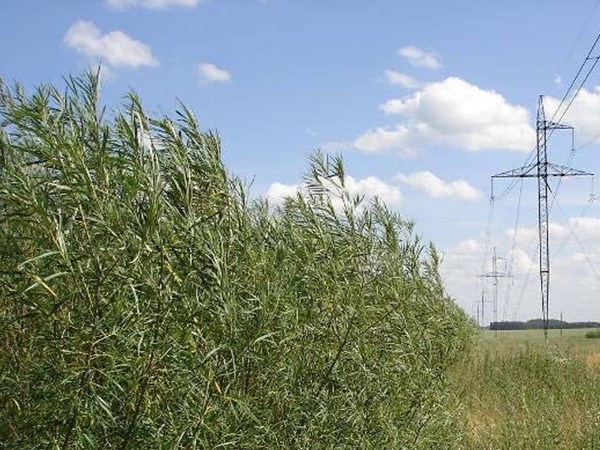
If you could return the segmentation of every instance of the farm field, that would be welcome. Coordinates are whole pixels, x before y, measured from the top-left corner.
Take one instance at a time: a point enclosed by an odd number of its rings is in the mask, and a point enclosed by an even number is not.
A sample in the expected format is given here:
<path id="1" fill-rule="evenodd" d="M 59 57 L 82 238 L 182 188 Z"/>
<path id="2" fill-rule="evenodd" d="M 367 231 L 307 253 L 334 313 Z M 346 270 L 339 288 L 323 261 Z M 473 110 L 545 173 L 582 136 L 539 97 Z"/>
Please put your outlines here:
<path id="1" fill-rule="evenodd" d="M 587 449 L 600 448 L 600 340 L 585 338 L 588 329 L 570 330 L 551 330 L 547 343 L 541 330 L 515 331 L 483 331 L 479 335 L 470 358 L 453 373 L 461 401 L 460 414 L 465 430 L 464 448 L 485 449 Z"/>
<path id="2" fill-rule="evenodd" d="M 4 38 L 0 40 L 0 450 L 473 450 L 600 449 L 600 205 L 597 180 L 600 159 L 600 0 L 511 2 L 311 2 L 275 0 L 103 0 L 60 2 L 1 0 Z"/>

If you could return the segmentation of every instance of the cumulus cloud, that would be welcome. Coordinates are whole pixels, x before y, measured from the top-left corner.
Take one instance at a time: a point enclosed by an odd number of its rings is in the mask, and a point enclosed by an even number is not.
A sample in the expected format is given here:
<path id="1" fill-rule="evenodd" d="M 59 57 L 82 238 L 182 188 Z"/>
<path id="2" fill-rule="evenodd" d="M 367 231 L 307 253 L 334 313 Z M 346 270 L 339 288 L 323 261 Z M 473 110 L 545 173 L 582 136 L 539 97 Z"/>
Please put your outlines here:
<path id="1" fill-rule="evenodd" d="M 520 248 L 516 248 L 509 253 L 509 259 L 511 262 L 511 266 L 512 272 L 519 274 L 520 273 L 527 273 L 535 271 L 537 268 L 537 262 L 524 250 Z"/>
<path id="2" fill-rule="evenodd" d="M 165 9 L 174 6 L 194 7 L 199 4 L 202 0 L 105 0 L 105 4 L 112 8 L 122 10 L 132 7 L 139 6 L 151 9 Z"/>
<path id="3" fill-rule="evenodd" d="M 414 78 L 406 74 L 399 72 L 391 70 L 385 70 L 384 72 L 386 79 L 389 83 L 410 89 L 415 89 L 421 86 L 420 82 Z"/>
<path id="4" fill-rule="evenodd" d="M 93 22 L 80 20 L 73 24 L 68 30 L 64 38 L 65 44 L 95 61 L 100 61 L 112 67 L 130 67 L 157 66 L 159 62 L 152 53 L 150 46 L 134 39 L 121 31 L 117 30 L 103 34 Z"/>
<path id="5" fill-rule="evenodd" d="M 401 174 L 397 178 L 402 182 L 414 188 L 423 192 L 429 196 L 435 198 L 453 198 L 470 201 L 479 201 L 482 197 L 482 192 L 476 189 L 465 180 L 450 181 L 446 181 L 440 178 L 431 172 L 427 171 L 423 171 L 405 175 Z"/>
<path id="6" fill-rule="evenodd" d="M 367 201 L 377 197 L 390 207 L 400 206 L 403 198 L 400 189 L 396 186 L 387 183 L 377 177 L 371 176 L 359 179 L 346 175 L 345 180 L 346 189 L 349 194 L 363 196 Z M 282 202 L 284 198 L 296 195 L 298 192 L 302 192 L 302 186 L 297 184 L 290 184 L 288 185 L 277 182 L 270 185 L 265 194 L 268 199 L 273 203 L 277 204 Z M 336 199 L 333 199 L 334 206 L 339 207 L 342 205 Z"/>
<path id="7" fill-rule="evenodd" d="M 300 185 L 296 184 L 292 184 L 288 185 L 282 183 L 276 182 L 269 186 L 265 194 L 266 198 L 272 202 L 276 204 L 280 203 L 286 198 L 295 196 L 300 190 Z"/>
<path id="8" fill-rule="evenodd" d="M 569 223 L 572 229 L 582 235 L 583 239 L 587 240 L 600 238 L 600 219 L 591 217 L 573 217 L 569 219 Z"/>
<path id="9" fill-rule="evenodd" d="M 369 153 L 375 153 L 387 150 L 395 151 L 405 156 L 413 156 L 419 148 L 431 146 L 441 146 L 476 151 L 496 149 L 523 152 L 530 151 L 535 141 L 535 132 L 529 123 L 528 111 L 523 107 L 511 104 L 501 95 L 492 90 L 484 90 L 457 77 L 449 77 L 442 81 L 427 84 L 421 89 L 400 99 L 392 99 L 379 107 L 387 115 L 402 115 L 403 121 L 393 126 L 376 128 L 362 133 L 350 145 L 358 150 Z"/>
<path id="10" fill-rule="evenodd" d="M 573 238 L 573 233 L 583 242 L 590 242 L 600 239 L 600 219 L 592 217 L 570 216 L 567 221 L 563 223 L 555 222 L 549 222 L 549 234 L 554 239 L 563 241 Z M 516 229 L 512 228 L 505 229 L 505 233 L 506 239 L 515 240 L 516 244 L 522 246 L 537 239 L 538 231 L 538 227 L 520 227 Z"/>
<path id="11" fill-rule="evenodd" d="M 202 81 L 206 83 L 213 83 L 226 82 L 230 81 L 231 77 L 230 73 L 223 69 L 219 68 L 213 64 L 209 63 L 201 63 L 196 65 L 196 69 Z"/>
<path id="12" fill-rule="evenodd" d="M 441 67 L 441 64 L 433 53 L 429 53 L 422 50 L 414 46 L 407 46 L 398 50 L 398 54 L 406 59 L 411 65 L 423 67 L 433 69 L 437 69 Z"/>
<path id="13" fill-rule="evenodd" d="M 593 139 L 597 138 L 600 131 L 600 86 L 590 91 L 585 88 L 581 90 L 571 106 L 562 120 L 561 123 L 574 126 L 576 134 L 586 139 Z M 561 101 L 551 97 L 545 97 L 545 111 L 548 121 L 552 118 Z M 559 119 L 566 105 L 563 105 L 559 113 L 554 119 L 555 121 Z"/>
<path id="14" fill-rule="evenodd" d="M 354 140 L 350 146 L 366 153 L 378 153 L 385 150 L 393 149 L 404 156 L 409 157 L 414 155 L 415 151 L 411 146 L 411 141 L 413 137 L 413 130 L 410 126 L 399 125 L 393 128 L 387 128 L 381 127 L 371 130 L 366 131 Z"/>
<path id="15" fill-rule="evenodd" d="M 399 206 L 402 200 L 402 195 L 400 190 L 395 186 L 389 184 L 376 177 L 372 176 L 357 180 L 352 177 L 348 176 L 346 180 L 346 185 L 350 194 L 359 195 L 364 195 L 366 199 L 372 199 L 377 197 L 390 207 L 395 206 Z"/>

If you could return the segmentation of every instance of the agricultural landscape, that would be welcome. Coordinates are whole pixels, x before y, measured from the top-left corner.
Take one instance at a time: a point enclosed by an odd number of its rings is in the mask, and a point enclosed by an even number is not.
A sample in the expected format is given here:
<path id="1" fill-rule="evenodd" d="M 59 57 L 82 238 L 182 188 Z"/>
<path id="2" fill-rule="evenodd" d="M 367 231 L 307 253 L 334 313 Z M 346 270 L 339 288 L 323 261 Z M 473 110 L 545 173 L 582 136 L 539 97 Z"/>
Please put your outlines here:
<path id="1" fill-rule="evenodd" d="M 445 5 L 431 0 L 404 6 L 385 0 L 366 7 L 356 2 L 299 5 L 281 0 L 250 0 L 242 6 L 226 0 L 96 0 L 59 10 L 45 2 L 31 0 L 32 7 L 10 0 L 3 6 L 9 40 L 0 41 L 0 450 L 278 449 L 535 450 L 600 449 L 600 219 L 594 185 L 600 127 L 600 38 L 593 24 L 600 14 L 600 0 L 582 0 L 581 15 L 552 2 L 540 2 L 484 5 L 462 0 Z M 530 20 L 541 26 L 565 22 L 556 32 L 532 33 Z M 553 50 L 567 54 L 561 67 L 553 68 Z"/>
<path id="2" fill-rule="evenodd" d="M 305 178 L 307 191 L 273 210 L 264 200 L 249 198 L 242 182 L 228 173 L 221 161 L 218 135 L 200 131 L 192 112 L 182 107 L 175 119 L 148 117 L 135 94 L 128 97 L 122 111 L 109 121 L 98 109 L 98 76 L 92 73 L 67 80 L 67 94 L 47 85 L 29 96 L 3 84 L 0 91 L 2 170 L 0 178 L 2 222 L 0 318 L 2 322 L 1 441 L 5 448 L 214 448 L 225 445 L 240 448 L 592 448 L 600 437 L 600 342 L 590 330 L 551 330 L 547 341 L 541 331 L 483 331 L 443 292 L 435 247 L 420 242 L 411 224 L 379 203 L 365 204 L 345 191 L 343 160 L 314 153 Z"/>

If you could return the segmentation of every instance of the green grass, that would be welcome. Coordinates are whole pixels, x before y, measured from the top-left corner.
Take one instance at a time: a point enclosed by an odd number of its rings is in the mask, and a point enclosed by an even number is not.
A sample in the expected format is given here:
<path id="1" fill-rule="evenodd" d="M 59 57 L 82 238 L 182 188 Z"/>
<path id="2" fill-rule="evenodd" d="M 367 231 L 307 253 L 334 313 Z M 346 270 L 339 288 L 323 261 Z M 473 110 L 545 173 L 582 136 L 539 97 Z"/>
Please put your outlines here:
<path id="1" fill-rule="evenodd" d="M 596 329 L 592 330 L 591 330 L 586 333 L 585 336 L 587 338 L 593 339 L 600 338 L 600 330 Z"/>
<path id="2" fill-rule="evenodd" d="M 564 330 L 561 338 L 560 330 L 551 330 L 547 343 L 541 330 L 522 331 L 483 332 L 468 363 L 455 373 L 456 386 L 462 393 L 461 415 L 465 431 L 465 439 L 459 446 L 470 449 L 591 449 L 600 446 L 600 342 L 585 338 L 587 330 Z"/>
<path id="3" fill-rule="evenodd" d="M 590 341 L 587 337 L 587 333 L 595 331 L 595 329 L 566 329 L 564 330 L 548 330 L 548 341 L 546 342 L 543 330 L 533 330 L 495 331 L 485 330 L 480 333 L 479 345 L 482 350 L 493 352 L 501 352 L 533 349 L 549 346 L 552 348 L 573 351 L 577 353 L 589 351 L 595 351 L 598 347 L 599 343 Z"/>

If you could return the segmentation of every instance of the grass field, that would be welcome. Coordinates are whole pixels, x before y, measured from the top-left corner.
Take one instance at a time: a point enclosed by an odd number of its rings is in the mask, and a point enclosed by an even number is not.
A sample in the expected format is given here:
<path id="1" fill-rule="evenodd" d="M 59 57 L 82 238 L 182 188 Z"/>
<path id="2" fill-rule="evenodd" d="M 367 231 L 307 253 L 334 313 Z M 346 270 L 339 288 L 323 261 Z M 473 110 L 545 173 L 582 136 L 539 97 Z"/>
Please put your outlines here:
<path id="1" fill-rule="evenodd" d="M 485 449 L 588 449 L 600 448 L 600 340 L 586 338 L 585 333 L 590 330 L 564 330 L 561 336 L 560 330 L 551 330 L 547 342 L 541 330 L 525 331 L 485 331 L 481 333 L 471 357 L 453 373 L 461 400 L 461 417 L 466 431 L 464 448 Z"/>

